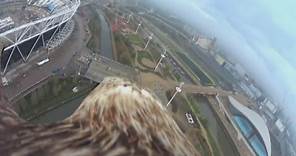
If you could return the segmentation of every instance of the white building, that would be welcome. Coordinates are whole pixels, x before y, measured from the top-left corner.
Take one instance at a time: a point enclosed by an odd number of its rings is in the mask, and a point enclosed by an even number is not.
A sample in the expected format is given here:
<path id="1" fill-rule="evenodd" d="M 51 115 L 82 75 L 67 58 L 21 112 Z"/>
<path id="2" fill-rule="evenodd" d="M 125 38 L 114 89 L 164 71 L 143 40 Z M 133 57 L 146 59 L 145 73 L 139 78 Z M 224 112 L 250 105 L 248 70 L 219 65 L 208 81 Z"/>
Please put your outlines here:
<path id="1" fill-rule="evenodd" d="M 264 120 L 259 114 L 245 106 L 231 96 L 228 97 L 228 98 L 231 105 L 229 107 L 232 114 L 232 119 L 234 123 L 242 135 L 246 142 L 252 150 L 257 156 L 271 156 L 271 142 L 269 130 Z"/>

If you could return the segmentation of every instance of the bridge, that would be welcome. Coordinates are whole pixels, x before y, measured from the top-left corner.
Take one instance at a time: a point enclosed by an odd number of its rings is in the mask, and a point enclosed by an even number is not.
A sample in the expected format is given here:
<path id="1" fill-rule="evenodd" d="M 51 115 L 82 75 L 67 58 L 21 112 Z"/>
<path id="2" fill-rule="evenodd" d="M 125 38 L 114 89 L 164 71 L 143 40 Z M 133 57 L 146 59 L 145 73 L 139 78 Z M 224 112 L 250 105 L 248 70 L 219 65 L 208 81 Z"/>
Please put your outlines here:
<path id="1" fill-rule="evenodd" d="M 227 91 L 220 89 L 210 86 L 200 86 L 191 84 L 189 85 L 190 84 L 186 84 L 182 87 L 183 92 L 188 93 L 198 94 L 203 95 L 208 95 L 208 96 L 220 94 L 219 95 L 225 96 L 232 95 L 232 92 L 231 91 Z"/>
<path id="2" fill-rule="evenodd" d="M 82 75 L 84 77 L 91 80 L 99 83 L 100 82 L 106 77 L 111 76 L 123 77 L 128 79 L 132 81 L 136 81 L 137 79 L 137 72 L 132 68 L 126 65 L 124 65 L 120 63 L 106 57 L 100 55 L 94 54 L 90 59 L 88 65 L 89 63 L 86 73 Z"/>
<path id="3" fill-rule="evenodd" d="M 184 84 L 182 87 L 182 91 L 183 93 L 194 94 L 202 95 L 207 96 L 214 96 L 218 95 L 225 96 L 229 96 L 229 95 L 233 96 L 233 93 L 231 91 L 227 91 L 217 88 L 216 88 L 212 86 L 201 86 L 193 84 Z M 177 85 L 178 87 L 179 83 L 174 82 L 176 83 L 172 83 L 171 87 L 166 89 L 170 90 L 174 90 Z"/>
<path id="4" fill-rule="evenodd" d="M 106 57 L 97 54 L 93 54 L 93 56 L 89 57 L 88 67 L 85 74 L 81 75 L 84 77 L 91 80 L 99 83 L 100 82 L 106 77 L 111 76 L 123 77 L 133 81 L 137 81 L 139 76 L 138 72 L 136 72 L 134 68 L 127 66 Z M 219 94 L 220 95 L 225 96 L 232 95 L 232 91 L 227 91 L 213 87 L 214 86 L 202 86 L 191 84 L 184 84 L 182 88 L 182 92 L 187 93 L 197 94 L 210 96 Z M 161 84 L 166 86 L 164 90 L 173 90 L 178 84 L 178 82 L 170 81 L 165 80 L 159 77 L 158 77 L 154 80 L 161 83 Z"/>

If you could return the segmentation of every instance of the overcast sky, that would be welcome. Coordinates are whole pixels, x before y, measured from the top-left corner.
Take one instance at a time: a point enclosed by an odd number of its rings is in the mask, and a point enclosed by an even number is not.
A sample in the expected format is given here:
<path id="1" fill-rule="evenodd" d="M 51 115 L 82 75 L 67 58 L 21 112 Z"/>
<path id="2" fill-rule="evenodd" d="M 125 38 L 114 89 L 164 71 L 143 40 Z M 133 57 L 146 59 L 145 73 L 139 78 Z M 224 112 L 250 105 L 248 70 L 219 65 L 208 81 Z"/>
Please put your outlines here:
<path id="1" fill-rule="evenodd" d="M 227 49 L 227 54 L 230 55 L 245 68 L 248 72 L 264 90 L 282 105 L 291 113 L 296 113 L 296 23 L 296 0 L 285 0 L 281 1 L 275 0 L 152 0 L 156 4 L 177 14 L 199 29 L 217 37 L 218 45 Z"/>

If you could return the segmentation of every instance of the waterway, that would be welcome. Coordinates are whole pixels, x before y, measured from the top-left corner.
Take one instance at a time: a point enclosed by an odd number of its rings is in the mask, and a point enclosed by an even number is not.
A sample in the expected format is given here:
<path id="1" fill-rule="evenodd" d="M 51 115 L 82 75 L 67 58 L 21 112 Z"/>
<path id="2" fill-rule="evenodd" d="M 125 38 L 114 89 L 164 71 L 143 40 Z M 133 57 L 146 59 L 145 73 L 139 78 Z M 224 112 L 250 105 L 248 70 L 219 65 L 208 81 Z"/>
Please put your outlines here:
<path id="1" fill-rule="evenodd" d="M 217 118 L 207 99 L 203 97 L 198 97 L 196 98 L 198 101 L 201 115 L 207 119 L 207 126 L 216 144 L 221 151 L 222 153 L 221 152 L 220 156 L 239 156 L 239 155 L 233 144 L 231 140 L 224 131 L 224 128 L 222 124 Z"/>
<path id="2" fill-rule="evenodd" d="M 97 9 L 96 9 L 98 13 L 100 21 L 101 26 L 100 33 L 100 55 L 101 55 L 110 59 L 113 59 L 112 39 L 111 35 L 111 31 L 107 21 L 105 18 L 104 14 L 101 10 Z"/>

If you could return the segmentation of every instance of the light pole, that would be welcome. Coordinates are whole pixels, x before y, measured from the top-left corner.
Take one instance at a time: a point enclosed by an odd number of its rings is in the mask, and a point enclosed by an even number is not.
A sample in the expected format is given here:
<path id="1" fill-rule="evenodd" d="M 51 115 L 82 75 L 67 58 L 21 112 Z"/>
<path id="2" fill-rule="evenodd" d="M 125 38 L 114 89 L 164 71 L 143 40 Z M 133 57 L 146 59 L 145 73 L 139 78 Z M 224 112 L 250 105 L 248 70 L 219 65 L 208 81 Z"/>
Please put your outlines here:
<path id="1" fill-rule="evenodd" d="M 49 49 L 47 47 L 47 59 L 49 59 Z"/>
<path id="2" fill-rule="evenodd" d="M 194 43 L 196 39 L 196 34 L 194 32 L 192 40 L 193 44 Z"/>
<path id="3" fill-rule="evenodd" d="M 194 34 L 193 35 L 192 41 L 193 43 L 198 41 L 199 39 L 199 35 L 197 34 L 198 35 Z"/>
<path id="4" fill-rule="evenodd" d="M 136 0 L 136 8 L 138 6 L 139 0 Z"/>
<path id="5" fill-rule="evenodd" d="M 81 65 L 79 63 L 79 67 L 78 76 L 82 75 L 81 74 Z"/>
<path id="6" fill-rule="evenodd" d="M 153 34 L 151 34 L 148 38 L 148 40 L 144 48 L 144 51 L 148 46 L 149 44 L 152 39 Z"/>
<path id="7" fill-rule="evenodd" d="M 131 22 L 130 21 L 130 17 L 131 19 L 132 14 L 129 14 L 128 17 L 127 23 Z"/>
<path id="8" fill-rule="evenodd" d="M 184 82 L 181 82 L 179 86 L 176 87 L 176 91 L 175 92 L 167 104 L 166 107 L 168 107 L 171 102 L 177 94 L 178 92 L 179 94 L 182 90 L 182 86 L 184 85 Z"/>
<path id="9" fill-rule="evenodd" d="M 138 32 L 138 31 L 142 23 L 143 22 L 140 22 L 137 27 L 136 32 L 137 34 Z"/>
<path id="10" fill-rule="evenodd" d="M 154 71 L 156 71 L 162 60 L 162 59 L 166 57 L 166 49 L 164 49 L 164 53 L 162 54 L 161 55 L 161 56 L 157 64 L 154 69 Z"/>

